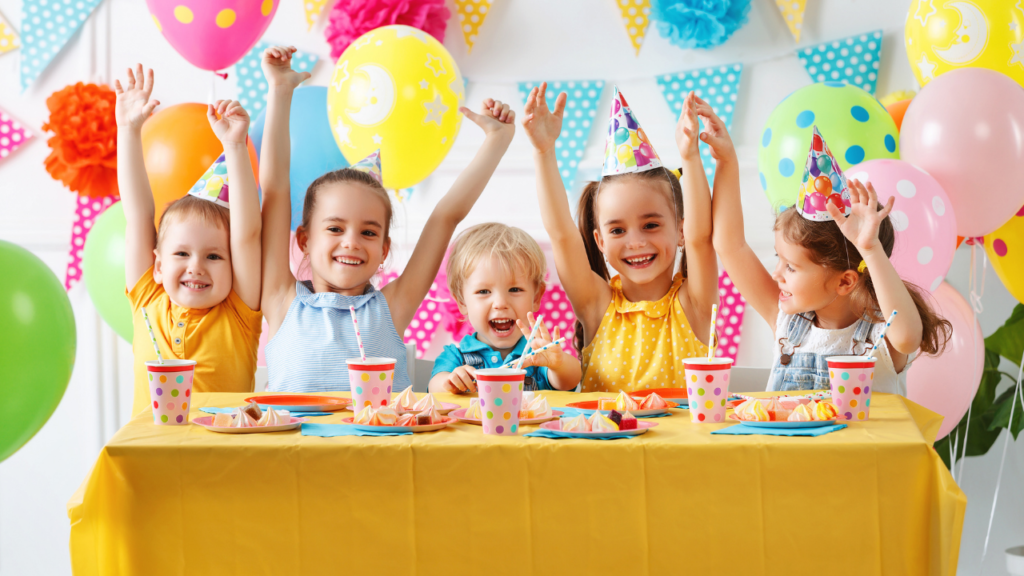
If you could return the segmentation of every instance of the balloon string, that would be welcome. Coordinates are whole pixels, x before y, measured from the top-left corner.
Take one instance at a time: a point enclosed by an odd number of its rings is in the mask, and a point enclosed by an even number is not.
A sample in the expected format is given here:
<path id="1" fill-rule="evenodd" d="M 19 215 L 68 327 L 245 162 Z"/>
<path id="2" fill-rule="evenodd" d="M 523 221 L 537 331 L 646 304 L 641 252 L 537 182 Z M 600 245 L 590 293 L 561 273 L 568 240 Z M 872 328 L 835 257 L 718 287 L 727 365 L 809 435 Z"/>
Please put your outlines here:
<path id="1" fill-rule="evenodd" d="M 982 313 L 984 309 L 981 300 L 985 290 L 985 273 L 987 269 L 987 255 L 982 250 L 982 267 L 980 273 L 980 292 L 975 289 L 979 283 L 977 276 L 978 272 L 975 251 L 978 243 L 976 239 L 971 244 L 971 269 L 969 278 L 970 300 L 972 308 L 976 314 Z"/>

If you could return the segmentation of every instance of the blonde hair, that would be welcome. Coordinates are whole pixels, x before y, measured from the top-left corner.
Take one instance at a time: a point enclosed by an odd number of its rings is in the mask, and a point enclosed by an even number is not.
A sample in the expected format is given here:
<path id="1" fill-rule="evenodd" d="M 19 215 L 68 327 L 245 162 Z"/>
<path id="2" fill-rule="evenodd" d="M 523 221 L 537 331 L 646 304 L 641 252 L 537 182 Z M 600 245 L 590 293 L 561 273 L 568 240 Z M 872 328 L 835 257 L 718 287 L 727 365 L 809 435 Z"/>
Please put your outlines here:
<path id="1" fill-rule="evenodd" d="M 158 229 L 156 247 L 159 248 L 166 231 L 172 223 L 187 219 L 195 219 L 207 225 L 214 225 L 230 233 L 230 214 L 228 209 L 213 202 L 190 195 L 187 195 L 169 204 L 161 216 Z"/>
<path id="2" fill-rule="evenodd" d="M 472 227 L 459 234 L 456 239 L 446 269 L 448 287 L 451 294 L 460 305 L 465 305 L 462 294 L 462 290 L 466 279 L 481 258 L 490 257 L 497 259 L 505 272 L 514 275 L 516 271 L 523 271 L 534 284 L 538 291 L 545 287 L 546 259 L 541 249 L 535 240 L 523 230 L 498 223 L 484 223 Z"/>

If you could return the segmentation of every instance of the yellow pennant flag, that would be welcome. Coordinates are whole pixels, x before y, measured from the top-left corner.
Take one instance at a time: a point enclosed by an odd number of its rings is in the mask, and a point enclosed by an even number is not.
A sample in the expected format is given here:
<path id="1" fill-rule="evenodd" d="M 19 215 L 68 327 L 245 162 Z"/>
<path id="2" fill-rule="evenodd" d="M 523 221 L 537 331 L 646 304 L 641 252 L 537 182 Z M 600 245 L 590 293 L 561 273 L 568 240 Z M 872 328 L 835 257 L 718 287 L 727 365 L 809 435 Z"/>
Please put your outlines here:
<path id="1" fill-rule="evenodd" d="M 799 43 L 802 26 L 804 13 L 806 5 L 806 0 L 776 0 L 777 5 L 788 26 L 791 33 Z"/>
<path id="2" fill-rule="evenodd" d="M 626 30 L 629 35 L 637 55 L 639 54 L 649 23 L 649 19 L 651 8 L 650 0 L 615 0 L 618 4 Z"/>
<path id="3" fill-rule="evenodd" d="M 483 23 L 491 8 L 492 0 L 455 0 L 458 11 L 459 24 L 470 52 L 471 51 L 477 38 L 478 30 Z"/>
<path id="4" fill-rule="evenodd" d="M 329 1 L 330 0 L 303 0 L 304 11 L 309 29 L 311 29 L 316 21 L 324 10 Z"/>
<path id="5" fill-rule="evenodd" d="M 0 54 L 2 54 L 16 49 L 20 47 L 19 38 L 16 31 L 5 19 L 1 13 L 0 16 Z"/>

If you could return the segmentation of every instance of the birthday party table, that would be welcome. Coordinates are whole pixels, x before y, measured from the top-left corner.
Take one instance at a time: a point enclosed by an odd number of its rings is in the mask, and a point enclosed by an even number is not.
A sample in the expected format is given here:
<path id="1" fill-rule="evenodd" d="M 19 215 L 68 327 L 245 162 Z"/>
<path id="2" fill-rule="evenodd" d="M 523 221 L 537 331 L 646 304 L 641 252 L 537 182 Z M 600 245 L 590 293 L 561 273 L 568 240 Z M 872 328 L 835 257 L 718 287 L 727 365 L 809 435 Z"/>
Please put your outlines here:
<path id="1" fill-rule="evenodd" d="M 311 437 L 295 431 L 240 435 L 214 433 L 198 426 L 155 426 L 148 412 L 133 419 L 110 440 L 69 506 L 72 563 L 75 575 L 294 574 L 452 575 L 457 574 L 687 574 L 754 575 L 833 574 L 954 575 L 967 500 L 931 446 L 942 417 L 898 396 L 875 394 L 869 420 L 820 437 L 710 435 L 729 424 L 692 424 L 686 411 L 674 410 L 645 435 L 614 441 L 484 436 L 480 427 L 461 423 L 437 432 L 391 437 Z M 198 408 L 241 406 L 244 394 L 195 394 L 191 418 L 203 415 Z M 546 393 L 553 407 L 610 394 Z M 349 411 L 309 421 L 339 424 Z M 439 399 L 468 406 L 468 398 L 442 394 Z"/>

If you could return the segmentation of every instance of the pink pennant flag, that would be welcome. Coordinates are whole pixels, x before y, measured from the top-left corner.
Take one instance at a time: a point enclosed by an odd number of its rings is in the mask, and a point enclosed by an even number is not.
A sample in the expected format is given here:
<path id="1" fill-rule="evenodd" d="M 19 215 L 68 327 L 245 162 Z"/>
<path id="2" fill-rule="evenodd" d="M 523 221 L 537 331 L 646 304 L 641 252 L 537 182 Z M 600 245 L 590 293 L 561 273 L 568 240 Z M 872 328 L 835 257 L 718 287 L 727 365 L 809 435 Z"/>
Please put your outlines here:
<path id="1" fill-rule="evenodd" d="M 0 108 L 0 159 L 6 158 L 30 139 L 32 138 L 32 134 L 24 129 L 21 123 L 14 119 L 5 111 Z"/>
<path id="2" fill-rule="evenodd" d="M 119 199 L 111 195 L 100 199 L 78 196 L 72 234 L 65 279 L 65 290 L 69 290 L 82 278 L 82 255 L 88 234 L 98 216 Z"/>
<path id="3" fill-rule="evenodd" d="M 740 294 L 726 272 L 722 270 L 719 277 L 719 284 L 720 302 L 716 324 L 719 342 L 716 352 L 716 357 L 725 357 L 732 358 L 735 362 L 739 349 L 743 319 L 746 306 L 746 302 Z"/>

